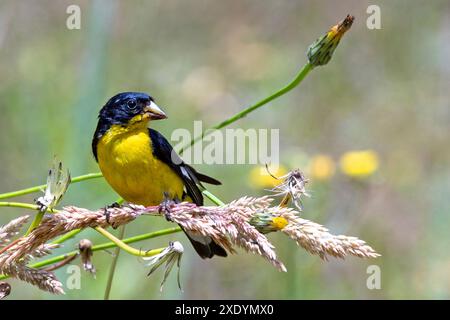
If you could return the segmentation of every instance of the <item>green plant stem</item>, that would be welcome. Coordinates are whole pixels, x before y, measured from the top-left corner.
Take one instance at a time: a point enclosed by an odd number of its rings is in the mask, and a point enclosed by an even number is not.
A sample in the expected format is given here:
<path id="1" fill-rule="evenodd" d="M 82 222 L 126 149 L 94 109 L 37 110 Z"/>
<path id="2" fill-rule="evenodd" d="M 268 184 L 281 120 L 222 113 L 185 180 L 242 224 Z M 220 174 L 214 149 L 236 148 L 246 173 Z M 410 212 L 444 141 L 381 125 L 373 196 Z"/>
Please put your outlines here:
<path id="1" fill-rule="evenodd" d="M 182 147 L 180 153 L 182 153 L 189 147 L 193 145 L 198 141 L 203 139 L 210 134 L 208 130 L 213 129 L 219 130 L 233 123 L 266 104 L 283 95 L 290 91 L 299 85 L 314 67 L 310 63 L 306 63 L 292 81 L 287 85 L 265 98 L 245 109 L 239 112 L 233 116 L 218 124 L 205 131 L 207 135 L 203 134 L 191 140 L 190 144 Z"/>
<path id="2" fill-rule="evenodd" d="M 104 296 L 104 300 L 109 300 L 111 290 L 115 272 L 118 260 L 120 253 L 120 247 L 116 247 L 114 254 L 112 263 L 111 264 L 109 272 L 106 286 Z M 119 239 L 122 240 L 124 236 L 125 232 L 125 225 L 124 225 L 120 227 L 119 235 Z"/>
<path id="3" fill-rule="evenodd" d="M 94 229 L 101 234 L 109 239 L 117 245 L 121 249 L 132 255 L 134 255 L 140 257 L 149 257 L 154 255 L 160 253 L 160 250 L 158 249 L 146 251 L 139 250 L 132 247 L 128 245 L 124 242 L 113 235 L 104 229 L 104 228 L 98 226 L 94 228 Z"/>
<path id="4" fill-rule="evenodd" d="M 16 202 L 0 202 L 0 207 L 12 207 L 28 209 L 33 210 L 39 210 L 39 207 L 36 205 L 26 203 Z"/>
<path id="5" fill-rule="evenodd" d="M 131 237 L 122 240 L 122 242 L 127 244 L 141 241 L 157 237 L 179 232 L 182 230 L 180 227 L 173 227 L 149 233 Z M 32 264 L 28 267 L 35 268 L 39 268 L 59 262 L 65 259 L 70 256 L 77 254 L 79 252 L 76 250 L 51 258 Z M 109 249 L 117 246 L 115 242 L 109 242 L 97 245 L 92 247 L 92 251 L 97 251 Z M 0 275 L 0 280 L 5 279 L 10 277 L 6 275 Z M 158 253 L 165 249 L 165 248 L 151 250 L 155 252 L 159 251 Z"/>
<path id="6" fill-rule="evenodd" d="M 25 232 L 24 236 L 28 236 L 40 223 L 44 216 L 47 210 L 53 213 L 59 212 L 57 211 L 59 210 L 52 209 L 48 209 L 44 211 L 40 210 L 38 212 L 34 218 L 26 233 Z"/>
<path id="7" fill-rule="evenodd" d="M 106 286 L 104 296 L 104 300 L 109 300 L 111 290 L 117 263 L 120 253 L 120 247 L 116 247 L 113 258 L 110 268 Z M 125 225 L 123 225 L 120 230 L 119 239 L 123 240 L 125 232 Z M 120 198 L 115 202 L 120 205 L 124 202 L 124 198 Z"/>
<path id="8" fill-rule="evenodd" d="M 83 230 L 81 229 L 75 229 L 65 234 L 59 238 L 53 241 L 52 244 L 60 244 L 72 238 L 78 234 Z"/>
<path id="9" fill-rule="evenodd" d="M 205 190 L 202 190 L 203 195 L 205 195 L 207 197 L 218 206 L 221 206 L 226 204 L 220 200 L 220 199 L 210 192 L 208 190 L 204 189 Z"/>
<path id="10" fill-rule="evenodd" d="M 40 191 L 45 190 L 46 186 L 45 184 L 33 187 L 6 193 L 0 194 L 0 199 L 4 199 L 9 198 L 20 196 Z M 102 177 L 102 173 L 91 173 L 83 175 L 82 175 L 72 178 L 71 183 L 75 183 L 83 181 Z"/>
<path id="11" fill-rule="evenodd" d="M 41 210 L 35 215 L 34 219 L 28 229 L 24 235 L 25 237 L 29 235 L 40 223 L 45 214 L 46 211 Z"/>

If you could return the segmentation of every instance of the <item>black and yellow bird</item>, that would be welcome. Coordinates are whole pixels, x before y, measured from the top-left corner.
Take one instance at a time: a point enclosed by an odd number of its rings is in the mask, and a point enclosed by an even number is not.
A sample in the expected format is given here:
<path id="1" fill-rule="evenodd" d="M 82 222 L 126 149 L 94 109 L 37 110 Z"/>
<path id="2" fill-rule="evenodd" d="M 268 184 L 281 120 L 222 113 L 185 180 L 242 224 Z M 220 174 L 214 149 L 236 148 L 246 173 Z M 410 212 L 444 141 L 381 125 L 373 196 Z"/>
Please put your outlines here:
<path id="1" fill-rule="evenodd" d="M 182 161 L 162 134 L 155 130 L 147 127 L 151 120 L 167 119 L 166 115 L 155 103 L 152 97 L 145 93 L 125 92 L 113 96 L 99 112 L 98 123 L 92 142 L 92 151 L 106 180 L 115 191 L 124 199 L 129 202 L 146 206 L 158 205 L 167 200 L 182 200 L 192 202 L 198 205 L 203 205 L 203 196 L 199 186 L 203 182 L 218 185 L 219 181 L 198 172 L 193 168 Z M 220 245 L 214 242 L 211 238 L 190 232 L 186 232 L 197 253 L 203 258 L 210 258 L 216 255 L 226 257 L 227 253 Z"/>

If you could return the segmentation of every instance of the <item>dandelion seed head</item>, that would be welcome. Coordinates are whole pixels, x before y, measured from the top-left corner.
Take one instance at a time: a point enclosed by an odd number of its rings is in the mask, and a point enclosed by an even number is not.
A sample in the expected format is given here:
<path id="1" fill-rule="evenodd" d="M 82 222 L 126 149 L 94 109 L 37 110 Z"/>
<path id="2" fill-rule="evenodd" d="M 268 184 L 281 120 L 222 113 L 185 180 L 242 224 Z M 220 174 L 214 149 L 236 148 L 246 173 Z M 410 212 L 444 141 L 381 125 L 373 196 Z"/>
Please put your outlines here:
<path id="1" fill-rule="evenodd" d="M 146 265 L 152 267 L 148 275 L 149 276 L 160 267 L 164 264 L 164 276 L 160 286 L 160 291 L 162 291 L 165 283 L 171 271 L 176 263 L 177 269 L 177 279 L 178 285 L 180 290 L 182 290 L 180 280 L 180 264 L 184 249 L 180 242 L 176 241 L 177 242 L 170 242 L 168 246 L 158 254 L 150 257 L 144 257 L 143 259 L 150 262 Z"/>
<path id="2" fill-rule="evenodd" d="M 310 195 L 307 191 L 305 186 L 309 181 L 299 169 L 291 170 L 288 174 L 279 178 L 283 182 L 271 189 L 275 196 L 281 196 L 286 198 L 284 199 L 291 199 L 292 201 L 299 211 L 302 211 L 302 197 L 310 197 Z"/>

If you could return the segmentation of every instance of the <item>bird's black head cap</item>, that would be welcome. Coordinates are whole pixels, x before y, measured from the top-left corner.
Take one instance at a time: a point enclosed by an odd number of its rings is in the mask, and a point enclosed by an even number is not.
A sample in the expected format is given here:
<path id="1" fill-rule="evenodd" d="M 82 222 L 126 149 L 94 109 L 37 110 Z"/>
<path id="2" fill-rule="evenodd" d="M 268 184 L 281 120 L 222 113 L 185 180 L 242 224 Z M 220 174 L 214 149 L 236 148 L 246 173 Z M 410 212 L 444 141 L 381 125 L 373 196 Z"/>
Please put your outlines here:
<path id="1" fill-rule="evenodd" d="M 105 121 L 109 121 L 111 125 L 116 124 L 121 125 L 125 125 L 134 117 L 145 112 L 144 108 L 150 105 L 154 100 L 151 96 L 145 93 L 131 92 L 123 92 L 125 93 L 120 93 L 110 98 L 103 108 L 99 111 L 99 120 Z"/>
<path id="2" fill-rule="evenodd" d="M 92 143 L 92 149 L 95 157 L 97 157 L 96 147 L 99 139 L 114 125 L 127 126 L 132 119 L 136 119 L 136 116 L 140 115 L 143 117 L 138 117 L 140 121 L 157 120 L 166 118 L 165 114 L 155 103 L 153 98 L 149 95 L 145 93 L 133 92 L 124 92 L 116 95 L 109 99 L 100 111 L 98 117 L 99 119 Z"/>

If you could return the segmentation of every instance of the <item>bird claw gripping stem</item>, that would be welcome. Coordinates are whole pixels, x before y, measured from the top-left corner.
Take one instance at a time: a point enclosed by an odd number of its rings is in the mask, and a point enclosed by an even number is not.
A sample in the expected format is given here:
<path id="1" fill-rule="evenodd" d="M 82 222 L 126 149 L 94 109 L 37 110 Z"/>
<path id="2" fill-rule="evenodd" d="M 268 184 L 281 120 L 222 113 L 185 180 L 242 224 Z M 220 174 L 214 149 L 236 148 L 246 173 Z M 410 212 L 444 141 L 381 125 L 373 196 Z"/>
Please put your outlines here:
<path id="1" fill-rule="evenodd" d="M 173 222 L 172 218 L 171 217 L 171 207 L 176 204 L 180 203 L 180 201 L 178 198 L 172 199 L 170 198 L 168 193 L 164 192 L 164 199 L 160 204 L 158 209 L 158 213 L 161 214 L 163 214 L 167 221 L 172 222 Z"/>
<path id="2" fill-rule="evenodd" d="M 110 218 L 111 218 L 110 213 L 108 210 L 108 209 L 113 208 L 121 208 L 121 205 L 117 202 L 115 202 L 110 205 L 105 206 L 104 209 L 104 213 L 106 222 L 114 229 L 115 229 L 118 227 L 113 224 L 115 223 L 111 223 Z"/>

